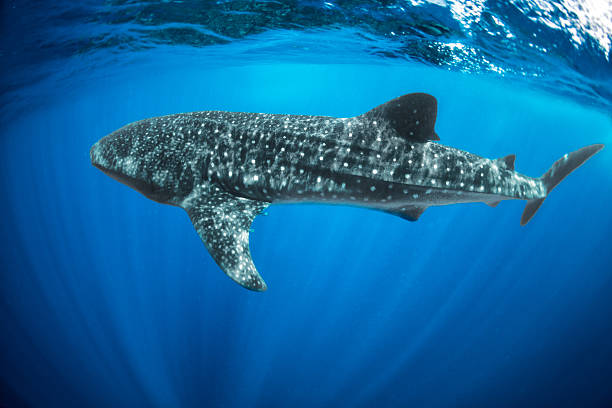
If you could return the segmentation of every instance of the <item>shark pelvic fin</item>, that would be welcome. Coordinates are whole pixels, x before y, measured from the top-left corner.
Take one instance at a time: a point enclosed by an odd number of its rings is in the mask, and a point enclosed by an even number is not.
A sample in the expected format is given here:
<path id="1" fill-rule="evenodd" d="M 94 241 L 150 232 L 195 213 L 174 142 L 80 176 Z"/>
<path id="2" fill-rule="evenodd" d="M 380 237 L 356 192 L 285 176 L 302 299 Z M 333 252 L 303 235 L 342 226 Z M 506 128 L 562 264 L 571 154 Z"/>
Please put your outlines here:
<path id="1" fill-rule="evenodd" d="M 385 122 L 395 129 L 399 135 L 409 140 L 417 142 L 423 142 L 431 140 L 440 140 L 434 129 L 437 113 L 437 102 L 434 96 L 423 93 L 414 93 L 401 96 L 376 107 L 360 116 L 369 120 L 375 120 Z"/>
<path id="2" fill-rule="evenodd" d="M 391 214 L 398 216 L 409 221 L 417 221 L 423 213 L 428 207 L 414 206 L 407 205 L 402 207 L 386 211 Z"/>
<path id="3" fill-rule="evenodd" d="M 255 291 L 265 291 L 267 286 L 255 268 L 249 251 L 249 235 L 250 227 L 254 218 L 270 204 L 268 203 L 238 197 L 217 188 L 210 188 L 195 197 L 186 199 L 181 205 L 187 212 L 195 228 L 210 254 L 226 275 L 245 288 Z"/>

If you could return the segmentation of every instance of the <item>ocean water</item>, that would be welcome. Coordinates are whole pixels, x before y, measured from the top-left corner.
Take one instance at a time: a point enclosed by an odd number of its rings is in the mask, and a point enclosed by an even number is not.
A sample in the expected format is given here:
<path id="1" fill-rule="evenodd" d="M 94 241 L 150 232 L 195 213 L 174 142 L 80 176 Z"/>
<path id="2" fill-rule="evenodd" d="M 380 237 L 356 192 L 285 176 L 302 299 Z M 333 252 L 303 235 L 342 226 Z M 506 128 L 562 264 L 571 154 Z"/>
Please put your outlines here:
<path id="1" fill-rule="evenodd" d="M 8 1 L 0 4 L 0 215 L 0 407 L 419 407 L 612 406 L 612 214 L 609 207 L 612 196 L 612 5 L 606 1 L 483 0 L 331 1 L 105 1 Z M 210 257 L 183 210 L 150 201 L 91 166 L 88 149 L 100 138 L 131 121 L 178 112 L 220 110 L 342 116 L 356 116 L 394 97 L 411 92 L 427 92 L 437 97 L 439 142 L 491 158 L 517 153 L 516 170 L 533 177 L 542 174 L 563 154 L 596 142 L 608 147 L 561 183 L 526 227 L 518 225 L 525 202 L 505 201 L 494 209 L 480 203 L 429 208 L 417 223 L 367 209 L 326 205 L 274 205 L 254 221 L 250 247 L 255 264 L 269 286 L 266 293 L 249 292 L 228 279 Z"/>

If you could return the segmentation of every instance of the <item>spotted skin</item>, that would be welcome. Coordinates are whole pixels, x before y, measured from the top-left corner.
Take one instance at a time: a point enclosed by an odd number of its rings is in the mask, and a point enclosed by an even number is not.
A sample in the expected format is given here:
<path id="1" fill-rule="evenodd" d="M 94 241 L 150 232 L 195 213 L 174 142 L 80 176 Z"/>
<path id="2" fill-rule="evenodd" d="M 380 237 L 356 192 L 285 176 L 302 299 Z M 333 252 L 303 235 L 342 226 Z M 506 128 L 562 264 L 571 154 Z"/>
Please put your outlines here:
<path id="1" fill-rule="evenodd" d="M 427 94 L 409 94 L 384 104 L 363 115 L 349 118 L 208 111 L 178 114 L 142 120 L 128 125 L 108 135 L 93 146 L 90 153 L 93 164 L 112 177 L 136 189 L 152 200 L 185 208 L 197 231 L 214 259 L 228 276 L 246 288 L 259 291 L 267 288 L 254 266 L 249 251 L 249 231 L 253 218 L 271 203 L 319 202 L 360 206 L 381 210 L 415 221 L 428 206 L 479 201 L 493 203 L 507 199 L 535 200 L 544 198 L 548 191 L 541 178 L 529 178 L 510 169 L 505 160 L 491 160 L 434 142 L 438 138 L 434 131 L 436 100 Z"/>

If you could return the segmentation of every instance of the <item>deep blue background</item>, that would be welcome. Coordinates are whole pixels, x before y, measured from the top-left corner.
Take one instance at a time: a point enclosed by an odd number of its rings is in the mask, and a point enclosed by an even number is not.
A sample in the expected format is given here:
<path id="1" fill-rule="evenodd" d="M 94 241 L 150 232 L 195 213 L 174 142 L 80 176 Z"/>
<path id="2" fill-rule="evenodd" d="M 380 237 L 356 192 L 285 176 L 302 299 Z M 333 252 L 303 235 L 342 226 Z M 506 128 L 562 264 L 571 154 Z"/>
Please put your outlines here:
<path id="1" fill-rule="evenodd" d="M 612 123 L 605 114 L 512 84 L 407 65 L 318 65 L 286 64 L 207 68 L 174 58 L 172 67 L 156 64 L 127 66 L 89 83 L 45 82 L 38 90 L 48 98 L 0 124 L 0 239 L 0 406 L 89 407 L 175 406 L 278 407 L 607 406 L 612 403 L 612 253 L 610 249 L 612 181 Z M 90 166 L 88 150 L 97 139 L 133 120 L 183 111 L 220 109 L 224 110 L 352 116 L 403 93 L 420 91 L 434 94 L 440 103 L 437 129 L 441 142 L 492 158 L 517 153 L 516 170 L 537 177 L 564 153 L 598 141 L 609 145 L 556 189 L 527 227 L 518 226 L 524 202 L 504 202 L 494 209 L 481 204 L 429 208 L 417 223 L 365 209 L 316 205 L 271 206 L 266 217 L 256 218 L 250 244 L 254 261 L 270 288 L 264 293 L 248 292 L 234 283 L 214 264 L 182 209 L 156 204 Z"/>

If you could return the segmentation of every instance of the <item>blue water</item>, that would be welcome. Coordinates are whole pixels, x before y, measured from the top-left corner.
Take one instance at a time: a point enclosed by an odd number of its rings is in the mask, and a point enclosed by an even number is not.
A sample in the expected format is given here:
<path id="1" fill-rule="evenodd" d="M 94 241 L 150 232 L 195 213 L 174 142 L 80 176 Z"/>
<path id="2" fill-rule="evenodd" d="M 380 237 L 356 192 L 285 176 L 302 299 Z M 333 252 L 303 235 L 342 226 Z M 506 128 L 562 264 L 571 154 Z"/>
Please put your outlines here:
<path id="1" fill-rule="evenodd" d="M 570 14 L 572 2 L 539 3 L 560 6 L 549 14 L 529 2 L 471 2 L 471 13 L 450 13 L 460 2 L 289 2 L 28 2 L 7 1 L 2 6 L 0 144 L 0 407 L 463 407 L 568 406 L 601 407 L 612 406 L 612 212 L 612 147 L 610 38 L 610 7 L 574 16 L 566 30 L 550 28 Z M 439 109 L 436 129 L 443 143 L 492 158 L 517 153 L 516 170 L 537 177 L 563 154 L 594 142 L 609 146 L 561 183 L 526 228 L 518 225 L 525 202 L 507 201 L 492 209 L 481 203 L 429 208 L 414 224 L 383 213 L 358 208 L 318 205 L 273 206 L 253 223 L 251 250 L 255 264 L 270 288 L 264 294 L 247 291 L 228 279 L 213 262 L 182 209 L 156 204 L 90 166 L 88 149 L 99 138 L 133 120 L 179 112 L 211 109 L 339 116 L 355 116 L 400 94 L 419 91 L 437 96 Z M 493 35 L 491 15 L 503 23 Z M 557 51 L 527 53 L 533 46 Z"/>

